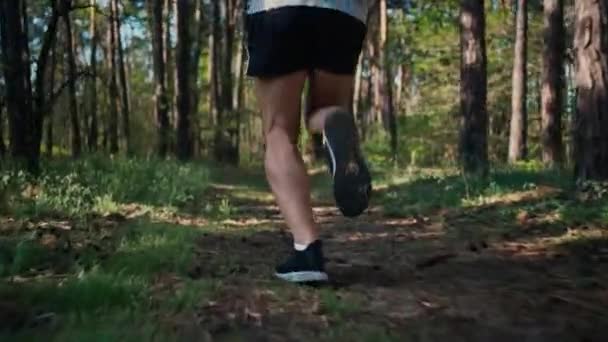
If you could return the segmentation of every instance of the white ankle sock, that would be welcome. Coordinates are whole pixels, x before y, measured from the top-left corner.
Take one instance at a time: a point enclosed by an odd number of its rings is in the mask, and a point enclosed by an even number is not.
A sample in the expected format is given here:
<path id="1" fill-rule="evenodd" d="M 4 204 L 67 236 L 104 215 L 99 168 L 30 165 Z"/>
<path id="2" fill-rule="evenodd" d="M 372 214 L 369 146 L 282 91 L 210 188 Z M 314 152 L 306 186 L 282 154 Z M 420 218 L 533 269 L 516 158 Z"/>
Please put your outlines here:
<path id="1" fill-rule="evenodd" d="M 309 245 L 308 244 L 304 244 L 294 243 L 294 247 L 296 251 L 302 251 L 306 250 Z"/>

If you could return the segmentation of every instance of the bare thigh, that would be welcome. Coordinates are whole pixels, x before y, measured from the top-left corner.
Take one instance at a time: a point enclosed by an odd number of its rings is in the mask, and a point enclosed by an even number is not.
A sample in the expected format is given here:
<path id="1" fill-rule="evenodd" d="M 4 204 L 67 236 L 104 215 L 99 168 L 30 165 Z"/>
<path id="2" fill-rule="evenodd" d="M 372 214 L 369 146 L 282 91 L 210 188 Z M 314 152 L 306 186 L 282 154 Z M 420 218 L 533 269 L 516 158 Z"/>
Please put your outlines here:
<path id="1" fill-rule="evenodd" d="M 301 96 L 307 75 L 305 71 L 301 71 L 286 75 L 269 79 L 259 78 L 255 80 L 255 89 L 259 106 L 263 114 L 264 131 L 265 137 L 274 129 L 279 129 L 284 130 L 289 136 L 294 145 L 297 141 L 300 127 L 301 101 Z"/>

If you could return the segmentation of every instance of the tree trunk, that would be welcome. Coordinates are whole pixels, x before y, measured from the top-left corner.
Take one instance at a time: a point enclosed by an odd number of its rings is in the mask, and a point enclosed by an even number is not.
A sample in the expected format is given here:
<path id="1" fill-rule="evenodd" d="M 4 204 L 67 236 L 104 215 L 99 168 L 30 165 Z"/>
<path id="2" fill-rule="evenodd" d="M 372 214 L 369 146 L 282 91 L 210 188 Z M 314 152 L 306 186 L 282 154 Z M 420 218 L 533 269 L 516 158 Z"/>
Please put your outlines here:
<path id="1" fill-rule="evenodd" d="M 166 7 L 164 32 L 165 36 L 165 63 L 167 71 L 167 87 L 169 111 L 169 121 L 172 129 L 177 130 L 177 110 L 176 106 L 177 86 L 177 70 L 176 61 L 173 55 L 174 51 L 172 39 L 172 15 L 177 13 L 177 0 L 166 0 Z M 175 141 L 171 134 L 169 141 L 170 150 L 174 150 Z M 177 32 L 177 20 L 175 20 L 174 31 Z"/>
<path id="2" fill-rule="evenodd" d="M 169 146 L 169 138 L 170 128 L 169 115 L 168 111 L 169 109 L 166 76 L 166 52 L 164 36 L 164 0 L 154 0 L 149 2 L 150 24 L 152 35 L 153 55 L 154 77 L 155 90 L 154 94 L 155 112 L 154 114 L 156 121 L 158 135 L 157 150 L 160 157 L 166 157 Z"/>
<path id="3" fill-rule="evenodd" d="M 194 47 L 193 49 L 193 57 L 191 66 L 192 86 L 192 127 L 193 149 L 193 156 L 196 157 L 201 150 L 203 144 L 201 130 L 201 119 L 199 115 L 199 110 L 200 98 L 203 91 L 202 82 L 199 77 L 200 73 L 199 71 L 200 67 L 201 56 L 205 42 L 206 24 L 203 10 L 204 6 L 204 2 L 201 0 L 197 0 L 195 3 L 196 8 L 195 12 L 196 32 L 196 36 L 193 40 Z"/>
<path id="4" fill-rule="evenodd" d="M 51 16 L 42 40 L 42 43 L 36 65 L 36 70 L 34 96 L 34 116 L 35 124 L 33 125 L 34 137 L 34 145 L 33 149 L 36 154 L 39 154 L 42 141 L 43 125 L 44 116 L 48 113 L 52 115 L 54 103 L 58 94 L 54 94 L 53 83 L 51 81 L 51 86 L 49 91 L 46 90 L 46 75 L 47 63 L 51 54 L 53 57 L 52 68 L 55 68 L 57 64 L 57 53 L 55 48 L 57 36 L 57 28 L 60 17 L 60 10 L 56 0 L 51 0 Z M 47 93 L 51 94 L 51 98 L 47 98 Z M 54 75 L 54 69 L 50 72 Z"/>
<path id="5" fill-rule="evenodd" d="M 212 98 L 213 108 L 212 112 L 215 119 L 214 140 L 214 158 L 218 161 L 222 161 L 224 158 L 226 144 L 224 114 L 224 103 L 222 94 L 224 89 L 221 88 L 220 80 L 222 76 L 221 69 L 222 64 L 220 63 L 221 55 L 221 19 L 220 0 L 211 2 L 213 11 L 211 50 L 212 61 L 211 76 Z"/>
<path id="6" fill-rule="evenodd" d="M 226 114 L 228 114 L 228 118 L 225 122 L 226 126 L 224 127 L 227 134 L 224 144 L 225 148 L 223 152 L 223 160 L 234 165 L 238 164 L 239 156 L 238 144 L 239 136 L 239 131 L 238 120 L 233 105 L 234 94 L 233 87 L 235 78 L 233 73 L 234 47 L 237 10 L 235 0 L 224 0 L 224 10 L 225 16 L 224 20 L 223 53 L 222 78 L 221 77 L 223 106 Z"/>
<path id="7" fill-rule="evenodd" d="M 117 77 L 117 60 L 116 53 L 117 49 L 116 34 L 116 26 L 114 25 L 117 15 L 114 1 L 110 1 L 110 16 L 109 25 L 110 33 L 109 31 L 110 39 L 109 53 L 110 63 L 110 81 L 109 88 L 110 106 L 109 129 L 109 136 L 110 152 L 115 155 L 119 150 L 118 137 L 118 124 L 119 102 L 119 95 Z"/>
<path id="8" fill-rule="evenodd" d="M 542 130 L 541 134 L 543 162 L 549 166 L 561 165 L 563 160 L 562 127 L 561 121 L 562 113 L 564 66 L 565 35 L 563 7 L 563 0 L 544 0 L 544 41 L 542 62 L 541 109 Z"/>
<path id="9" fill-rule="evenodd" d="M 392 158 L 395 160 L 397 155 L 397 124 L 394 110 L 393 97 L 392 74 L 387 45 L 389 30 L 388 26 L 387 5 L 387 0 L 380 0 L 379 3 L 379 40 L 378 57 L 380 64 L 380 70 L 382 70 L 382 78 L 381 87 L 379 91 L 382 103 L 382 119 L 385 129 L 389 135 Z"/>
<path id="10" fill-rule="evenodd" d="M 382 86 L 383 73 L 381 68 L 382 64 L 381 43 L 380 25 L 379 18 L 382 17 L 378 14 L 381 12 L 377 9 L 377 14 L 375 20 L 370 20 L 370 30 L 371 36 L 375 39 L 371 39 L 368 45 L 368 50 L 370 59 L 372 88 L 370 122 L 381 122 L 382 114 L 382 105 L 383 103 L 381 90 Z M 380 6 L 380 0 L 376 3 Z"/>
<path id="11" fill-rule="evenodd" d="M 527 0 L 518 0 L 516 13 L 516 34 L 512 80 L 512 111 L 510 128 L 509 151 L 508 159 L 510 163 L 525 159 L 527 156 L 527 109 L 526 105 L 527 83 L 527 41 L 528 21 Z"/>
<path id="12" fill-rule="evenodd" d="M 28 40 L 26 33 L 24 13 L 22 10 L 23 0 L 14 0 L 10 1 L 0 1 L 0 39 L 2 46 L 2 59 L 0 64 L 3 68 L 6 85 L 6 107 L 9 120 L 10 140 L 10 148 L 12 157 L 20 160 L 27 161 L 29 168 L 33 171 L 38 171 L 38 154 L 35 150 L 34 128 L 35 120 L 32 105 L 32 92 L 30 80 L 30 59 L 27 46 Z"/>
<path id="13" fill-rule="evenodd" d="M 4 118 L 3 114 L 4 110 L 4 89 L 0 87 L 0 158 L 4 157 L 6 153 L 6 149 L 4 139 Z"/>
<path id="14" fill-rule="evenodd" d="M 81 144 L 80 127 L 78 111 L 78 106 L 76 92 L 76 73 L 75 48 L 74 34 L 72 27 L 69 11 L 69 7 L 71 6 L 71 0 L 64 0 L 63 6 L 63 14 L 62 14 L 65 27 L 66 44 L 66 48 L 68 63 L 68 78 L 69 104 L 71 127 L 71 138 L 72 156 L 77 159 L 81 154 Z"/>
<path id="15" fill-rule="evenodd" d="M 402 108 L 401 104 L 402 102 L 403 88 L 404 82 L 403 84 L 405 66 L 403 65 L 398 65 L 397 69 L 397 73 L 395 77 L 395 79 L 399 80 L 395 87 L 394 102 L 395 107 L 396 107 L 398 112 L 400 112 Z"/>
<path id="16" fill-rule="evenodd" d="M 114 8 L 113 12 L 115 15 L 114 22 L 116 27 L 115 28 L 116 41 L 118 53 L 118 67 L 120 82 L 122 106 L 122 113 L 123 133 L 125 141 L 125 147 L 127 155 L 131 155 L 130 122 L 130 116 L 131 106 L 129 92 L 129 84 L 127 78 L 127 70 L 125 62 L 124 52 L 121 33 L 121 20 L 119 4 L 118 5 L 119 0 L 112 0 Z"/>
<path id="17" fill-rule="evenodd" d="M 244 81 L 245 75 L 246 55 L 244 52 L 245 48 L 243 40 L 239 39 L 237 45 L 237 49 L 234 60 L 234 73 L 235 79 L 233 93 L 234 94 L 232 107 L 236 112 L 238 116 L 241 110 L 244 93 Z M 240 23 L 244 20 L 240 19 L 239 18 L 238 23 Z M 238 17 L 242 19 L 242 14 Z M 237 27 L 239 25 L 234 25 Z"/>
<path id="18" fill-rule="evenodd" d="M 246 54 L 244 51 L 246 48 L 244 39 L 238 39 L 238 49 L 235 62 L 236 66 L 235 71 L 235 75 L 234 100 L 233 109 L 236 115 L 236 128 L 235 149 L 240 156 L 241 136 L 241 131 L 243 114 L 245 89 L 245 76 Z M 244 5 L 243 7 L 243 0 L 239 0 L 235 5 L 235 31 L 237 27 L 241 29 L 241 32 L 245 32 L 245 22 L 246 10 Z M 236 162 L 238 163 L 239 156 Z"/>
<path id="19" fill-rule="evenodd" d="M 355 73 L 354 80 L 353 94 L 352 107 L 352 113 L 357 120 L 359 117 L 359 111 L 361 107 L 360 105 L 361 95 L 361 88 L 362 68 L 363 54 L 360 54 Z"/>
<path id="20" fill-rule="evenodd" d="M 98 103 L 97 90 L 97 60 L 96 56 L 97 52 L 98 37 L 96 25 L 96 0 L 91 0 L 90 19 L 90 27 L 91 45 L 90 66 L 92 75 L 90 81 L 89 108 L 90 122 L 88 136 L 88 146 L 90 151 L 94 152 L 97 150 L 98 138 L 98 128 L 97 107 Z"/>
<path id="21" fill-rule="evenodd" d="M 105 42 L 102 47 L 104 56 L 103 58 L 104 70 L 104 83 L 106 90 L 106 96 L 104 96 L 104 111 L 99 113 L 100 114 L 100 118 L 99 122 L 101 127 L 100 128 L 102 134 L 101 139 L 101 146 L 104 151 L 109 150 L 110 133 L 110 122 L 109 118 L 112 106 L 114 102 L 110 99 L 109 92 L 110 87 L 109 86 L 112 68 L 111 65 L 111 55 L 110 51 L 111 41 L 111 34 L 109 24 L 106 25 Z"/>
<path id="22" fill-rule="evenodd" d="M 54 124 L 54 108 L 50 107 L 47 114 L 46 133 L 46 149 L 47 157 L 51 158 L 53 154 L 54 138 L 53 126 Z M 55 76 L 57 63 L 57 59 L 56 50 L 53 46 L 51 57 L 51 66 L 49 78 L 49 86 L 51 93 L 54 91 L 55 85 Z"/>
<path id="23" fill-rule="evenodd" d="M 222 72 L 223 98 L 224 108 L 230 111 L 233 109 L 233 75 L 232 71 L 233 59 L 234 34 L 235 28 L 235 8 L 234 0 L 224 0 L 224 9 L 225 13 L 224 26 L 224 35 L 223 40 L 224 44 L 223 49 L 223 61 Z"/>
<path id="24" fill-rule="evenodd" d="M 460 90 L 461 108 L 460 136 L 459 145 L 459 157 L 464 173 L 485 176 L 488 171 L 488 160 L 487 137 L 488 123 L 487 102 L 487 60 L 485 38 L 485 19 L 484 0 L 461 0 L 460 28 L 461 42 L 461 86 Z"/>
<path id="25" fill-rule="evenodd" d="M 576 69 L 577 105 L 574 124 L 574 149 L 575 173 L 578 180 L 608 180 L 608 0 L 579 0 L 575 2 L 576 13 L 574 47 L 576 55 Z"/>
<path id="26" fill-rule="evenodd" d="M 4 111 L 6 100 L 4 81 L 0 82 L 0 158 L 4 157 L 6 153 L 6 147 L 4 139 L 5 122 L 4 117 Z M 4 73 L 0 72 L 0 80 L 3 74 Z M 0 50 L 2 47 L 0 43 Z"/>
<path id="27" fill-rule="evenodd" d="M 177 61 L 176 65 L 177 71 L 177 139 L 177 157 L 181 160 L 188 160 L 192 158 L 193 150 L 191 127 L 191 82 L 190 78 L 192 57 L 191 58 L 192 38 L 190 30 L 190 24 L 192 12 L 192 7 L 190 3 L 186 1 L 177 1 L 177 49 L 176 53 Z"/>

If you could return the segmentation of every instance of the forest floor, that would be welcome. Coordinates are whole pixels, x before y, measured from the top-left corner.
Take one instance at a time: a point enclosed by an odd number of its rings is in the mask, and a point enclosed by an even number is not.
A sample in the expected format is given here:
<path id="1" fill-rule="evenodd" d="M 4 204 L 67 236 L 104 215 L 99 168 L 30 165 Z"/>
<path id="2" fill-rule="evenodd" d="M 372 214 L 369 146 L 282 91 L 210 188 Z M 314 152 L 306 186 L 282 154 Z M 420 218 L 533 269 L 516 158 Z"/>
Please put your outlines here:
<path id="1" fill-rule="evenodd" d="M 371 210 L 356 220 L 343 218 L 333 206 L 328 178 L 321 169 L 314 173 L 315 213 L 321 224 L 331 282 L 324 286 L 297 286 L 273 279 L 273 266 L 291 250 L 289 235 L 260 172 L 222 169 L 211 174 L 207 188 L 185 202 L 175 211 L 140 203 L 119 204 L 104 213 L 90 213 L 76 217 L 60 212 L 3 214 L 0 219 L 0 259 L 5 267 L 0 285 L 0 340 L 109 341 L 113 340 L 264 341 L 604 341 L 608 325 L 608 199 L 602 186 L 589 187 L 585 192 L 572 192 L 565 177 L 551 172 L 518 170 L 493 173 L 488 183 L 469 182 L 441 169 L 378 172 Z"/>

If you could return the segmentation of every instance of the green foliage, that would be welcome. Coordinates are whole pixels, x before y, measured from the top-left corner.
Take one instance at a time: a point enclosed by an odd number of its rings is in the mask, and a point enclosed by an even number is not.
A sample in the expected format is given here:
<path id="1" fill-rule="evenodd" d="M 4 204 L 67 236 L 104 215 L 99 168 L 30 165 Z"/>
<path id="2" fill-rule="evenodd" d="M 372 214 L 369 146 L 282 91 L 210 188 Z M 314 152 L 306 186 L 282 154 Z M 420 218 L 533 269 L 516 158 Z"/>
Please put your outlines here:
<path id="1" fill-rule="evenodd" d="M 36 179 L 29 178 L 24 172 L 8 170 L 2 171 L 0 179 L 3 192 L 14 199 L 9 202 L 25 215 L 34 215 L 41 212 L 60 211 L 73 216 L 84 215 L 93 211 L 104 213 L 117 210 L 117 204 L 139 203 L 158 206 L 181 206 L 192 201 L 203 192 L 208 183 L 209 175 L 207 169 L 194 164 L 182 164 L 171 161 L 140 159 L 113 159 L 91 157 L 76 161 L 53 161 L 44 166 L 42 175 Z"/>
<path id="2" fill-rule="evenodd" d="M 171 272 L 185 274 L 192 254 L 192 246 L 198 232 L 192 229 L 171 227 L 164 225 L 155 225 L 139 223 L 130 227 L 129 231 L 121 238 L 114 253 L 114 257 L 104 262 L 102 266 L 104 270 L 113 274 L 123 273 L 147 277 L 160 272 Z"/>
<path id="3" fill-rule="evenodd" d="M 396 215 L 424 213 L 432 209 L 449 208 L 483 204 L 489 197 L 505 194 L 516 191 L 525 191 L 540 185 L 548 185 L 566 189 L 571 188 L 568 177 L 556 171 L 542 171 L 523 168 L 521 169 L 510 169 L 496 170 L 486 179 L 469 179 L 462 176 L 455 170 L 451 171 L 435 171 L 413 170 L 393 180 L 392 185 L 383 193 L 381 200 L 387 212 Z"/>

